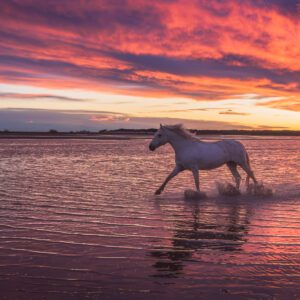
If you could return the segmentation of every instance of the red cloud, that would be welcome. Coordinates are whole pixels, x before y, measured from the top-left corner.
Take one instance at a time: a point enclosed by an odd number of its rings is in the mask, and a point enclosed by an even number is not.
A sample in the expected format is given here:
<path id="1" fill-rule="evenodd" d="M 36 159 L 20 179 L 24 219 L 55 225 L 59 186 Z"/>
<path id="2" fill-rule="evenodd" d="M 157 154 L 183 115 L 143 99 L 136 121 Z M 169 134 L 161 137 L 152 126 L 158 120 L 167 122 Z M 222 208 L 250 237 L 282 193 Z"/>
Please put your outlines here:
<path id="1" fill-rule="evenodd" d="M 263 1 L 209 1 L 196 0 L 184 1 L 152 1 L 151 5 L 142 0 L 129 0 L 121 3 L 113 1 L 87 1 L 83 5 L 81 1 L 63 2 L 58 5 L 53 1 L 24 0 L 19 2 L 0 1 L 0 80 L 4 82 L 25 83 L 50 87 L 76 87 L 137 95 L 162 97 L 172 95 L 178 95 L 197 99 L 216 100 L 228 98 L 245 93 L 254 93 L 268 96 L 299 97 L 300 89 L 300 32 L 299 19 L 274 4 L 263 5 Z"/>

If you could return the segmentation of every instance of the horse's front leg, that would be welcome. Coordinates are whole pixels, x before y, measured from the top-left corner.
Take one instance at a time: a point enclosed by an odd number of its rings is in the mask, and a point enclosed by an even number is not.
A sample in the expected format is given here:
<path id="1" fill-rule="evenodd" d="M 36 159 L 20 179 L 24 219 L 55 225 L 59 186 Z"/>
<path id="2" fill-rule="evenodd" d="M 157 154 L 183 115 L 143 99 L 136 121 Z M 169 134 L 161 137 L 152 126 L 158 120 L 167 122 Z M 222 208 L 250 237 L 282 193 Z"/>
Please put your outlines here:
<path id="1" fill-rule="evenodd" d="M 194 180 L 196 189 L 199 193 L 200 190 L 199 183 L 199 170 L 197 169 L 192 169 Z"/>
<path id="2" fill-rule="evenodd" d="M 182 168 L 176 165 L 176 166 L 173 170 L 167 177 L 163 183 L 160 187 L 160 188 L 156 190 L 155 194 L 157 195 L 161 194 L 161 193 L 164 189 L 168 182 L 180 172 L 182 171 Z"/>

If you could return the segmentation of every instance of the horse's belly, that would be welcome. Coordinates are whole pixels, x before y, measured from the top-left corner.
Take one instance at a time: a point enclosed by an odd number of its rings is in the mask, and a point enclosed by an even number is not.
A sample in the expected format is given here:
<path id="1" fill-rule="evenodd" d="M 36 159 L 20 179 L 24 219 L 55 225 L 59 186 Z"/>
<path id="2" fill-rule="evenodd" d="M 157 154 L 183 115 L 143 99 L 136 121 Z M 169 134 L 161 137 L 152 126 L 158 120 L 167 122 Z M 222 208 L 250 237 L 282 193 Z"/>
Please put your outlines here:
<path id="1" fill-rule="evenodd" d="M 217 168 L 221 166 L 228 161 L 228 159 L 222 150 L 218 149 L 214 149 L 214 150 L 205 154 L 202 154 L 199 158 L 197 162 L 198 166 L 198 169 L 203 170 L 208 170 Z"/>
<path id="2" fill-rule="evenodd" d="M 225 162 L 223 161 L 217 161 L 209 162 L 211 161 L 206 161 L 204 162 L 199 162 L 198 165 L 198 169 L 201 170 L 209 170 L 217 168 L 222 166 Z"/>
<path id="3" fill-rule="evenodd" d="M 225 159 L 214 159 L 202 158 L 197 157 L 199 158 L 195 159 L 186 160 L 182 163 L 180 165 L 184 166 L 185 169 L 189 169 L 191 170 L 195 168 L 195 167 L 200 170 L 208 170 L 217 168 L 223 165 L 223 164 L 227 162 L 223 160 Z"/>

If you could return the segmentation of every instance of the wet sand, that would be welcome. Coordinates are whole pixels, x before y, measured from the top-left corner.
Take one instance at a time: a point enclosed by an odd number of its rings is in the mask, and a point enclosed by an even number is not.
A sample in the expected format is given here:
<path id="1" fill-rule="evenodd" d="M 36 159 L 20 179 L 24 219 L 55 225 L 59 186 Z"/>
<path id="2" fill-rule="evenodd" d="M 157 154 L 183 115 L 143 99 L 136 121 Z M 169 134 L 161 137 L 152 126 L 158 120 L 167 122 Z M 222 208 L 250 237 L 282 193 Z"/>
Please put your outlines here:
<path id="1" fill-rule="evenodd" d="M 0 140 L 0 281 L 1 299 L 151 299 L 155 298 L 164 299 L 298 299 L 300 295 L 299 277 L 300 271 L 300 185 L 299 162 L 300 140 L 247 140 L 243 142 L 249 150 L 253 166 L 258 178 L 275 190 L 274 196 L 267 198 L 248 196 L 244 193 L 240 196 L 230 197 L 218 196 L 215 181 L 230 181 L 231 177 L 225 167 L 201 174 L 201 186 L 209 197 L 200 201 L 184 200 L 183 189 L 194 187 L 191 174 L 185 172 L 172 181 L 163 195 L 157 197 L 152 194 L 173 167 L 173 155 L 169 147 L 150 154 L 147 149 L 147 140 Z"/>

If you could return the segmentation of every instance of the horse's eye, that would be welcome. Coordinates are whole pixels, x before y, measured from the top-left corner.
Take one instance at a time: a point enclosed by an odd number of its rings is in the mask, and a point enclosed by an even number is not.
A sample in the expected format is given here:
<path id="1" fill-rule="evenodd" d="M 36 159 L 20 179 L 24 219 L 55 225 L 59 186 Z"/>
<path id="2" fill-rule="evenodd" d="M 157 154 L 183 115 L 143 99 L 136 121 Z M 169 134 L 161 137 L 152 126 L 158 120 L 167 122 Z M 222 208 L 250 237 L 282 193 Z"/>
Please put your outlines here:
<path id="1" fill-rule="evenodd" d="M 158 137 L 161 138 L 163 136 L 160 134 L 158 134 Z"/>

